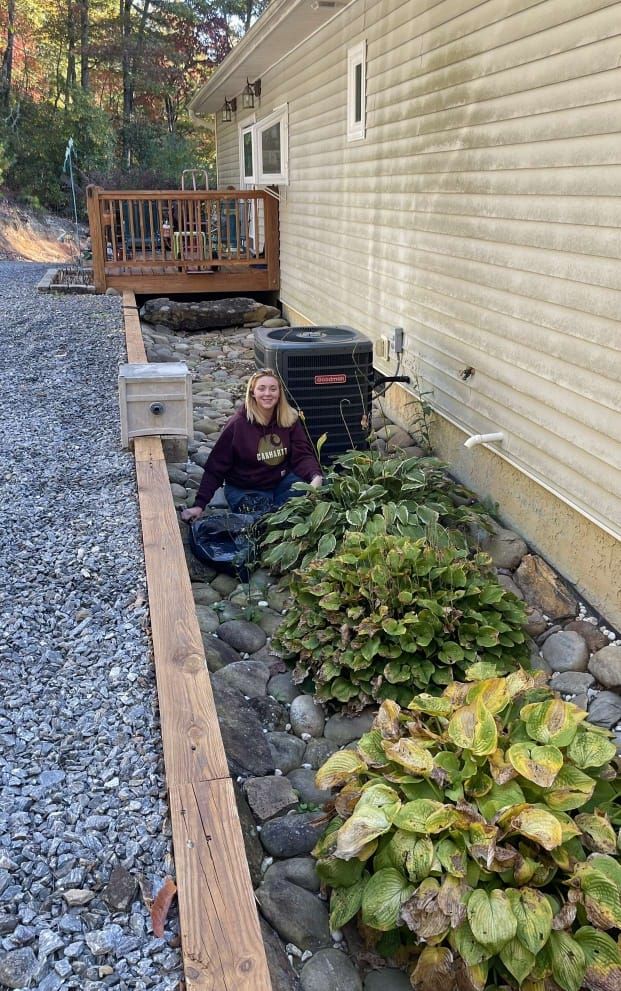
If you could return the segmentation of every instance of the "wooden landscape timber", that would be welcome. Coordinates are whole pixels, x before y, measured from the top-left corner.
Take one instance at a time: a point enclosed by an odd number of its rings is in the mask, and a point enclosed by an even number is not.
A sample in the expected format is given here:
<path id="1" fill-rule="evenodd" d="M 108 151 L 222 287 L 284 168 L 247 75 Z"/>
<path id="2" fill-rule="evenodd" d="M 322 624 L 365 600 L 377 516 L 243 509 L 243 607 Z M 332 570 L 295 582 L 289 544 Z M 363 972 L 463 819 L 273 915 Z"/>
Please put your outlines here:
<path id="1" fill-rule="evenodd" d="M 147 579 L 154 659 L 175 856 L 183 958 L 187 991 L 272 991 L 234 794 L 220 732 L 190 582 L 171 493 L 161 441 L 158 437 L 135 438 L 134 447 Z M 123 302 L 128 362 L 147 362 L 134 293 L 125 292 Z"/>

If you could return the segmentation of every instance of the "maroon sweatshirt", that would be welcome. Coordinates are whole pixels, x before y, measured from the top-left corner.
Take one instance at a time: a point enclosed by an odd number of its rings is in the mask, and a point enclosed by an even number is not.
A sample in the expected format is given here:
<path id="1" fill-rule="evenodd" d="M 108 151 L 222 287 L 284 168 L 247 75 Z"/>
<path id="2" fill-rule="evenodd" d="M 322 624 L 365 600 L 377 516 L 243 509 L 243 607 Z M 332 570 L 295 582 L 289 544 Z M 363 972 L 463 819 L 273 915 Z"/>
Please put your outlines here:
<path id="1" fill-rule="evenodd" d="M 302 424 L 298 419 L 292 427 L 280 427 L 274 420 L 268 425 L 249 422 L 244 409 L 240 409 L 228 420 L 205 465 L 204 472 L 194 504 L 204 509 L 216 491 L 225 481 L 239 488 L 265 491 L 274 489 L 288 472 L 294 472 L 304 481 L 308 482 L 321 471 L 311 443 Z"/>

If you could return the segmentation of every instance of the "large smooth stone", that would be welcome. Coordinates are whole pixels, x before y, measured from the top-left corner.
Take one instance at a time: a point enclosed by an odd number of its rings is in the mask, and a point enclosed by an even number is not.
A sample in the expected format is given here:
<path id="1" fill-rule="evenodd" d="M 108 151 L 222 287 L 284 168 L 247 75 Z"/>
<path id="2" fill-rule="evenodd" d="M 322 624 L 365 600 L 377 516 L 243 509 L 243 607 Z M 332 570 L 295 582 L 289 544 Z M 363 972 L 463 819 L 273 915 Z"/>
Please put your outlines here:
<path id="1" fill-rule="evenodd" d="M 209 670 L 215 672 L 226 665 L 238 662 L 242 660 L 240 654 L 222 640 L 217 637 L 207 635 L 203 637 L 203 643 L 207 657 L 207 662 Z"/>
<path id="2" fill-rule="evenodd" d="M 364 991 L 412 991 L 412 986 L 408 977 L 404 972 L 393 968 L 384 968 L 386 969 L 372 971 L 367 974 L 364 983 Z"/>
<path id="3" fill-rule="evenodd" d="M 315 785 L 315 770 L 300 767 L 291 771 L 287 776 L 293 789 L 298 793 L 300 802 L 305 803 L 311 803 L 322 807 L 332 796 L 331 790 L 324 790 L 318 789 Z"/>
<path id="4" fill-rule="evenodd" d="M 266 633 L 256 624 L 240 618 L 222 623 L 216 631 L 219 637 L 235 649 L 241 652 L 253 653 L 265 645 L 267 638 Z"/>
<path id="5" fill-rule="evenodd" d="M 262 867 L 265 854 L 261 844 L 254 817 L 241 787 L 237 782 L 233 781 L 234 790 L 238 814 L 253 888 L 262 883 L 263 875 Z"/>
<path id="6" fill-rule="evenodd" d="M 256 892 L 256 897 L 263 915 L 285 942 L 291 942 L 303 950 L 309 949 L 313 951 L 331 945 L 328 909 L 315 895 L 301 887 L 281 879 L 262 882 Z"/>
<path id="7" fill-rule="evenodd" d="M 603 648 L 610 645 L 608 639 L 597 626 L 582 620 L 575 620 L 565 625 L 564 630 L 572 630 L 580 634 L 587 644 L 590 653 L 594 653 Z"/>
<path id="8" fill-rule="evenodd" d="M 205 605 L 210 606 L 221 600 L 221 595 L 207 583 L 194 583 L 192 586 L 192 592 L 194 599 L 196 605 Z"/>
<path id="9" fill-rule="evenodd" d="M 212 676 L 212 683 L 222 684 L 227 687 L 238 689 L 243 695 L 253 698 L 265 696 L 266 688 L 269 677 L 269 668 L 260 661 L 246 660 L 240 660 L 223 667 Z"/>
<path id="10" fill-rule="evenodd" d="M 324 991 L 328 988 L 332 991 L 362 991 L 362 981 L 353 963 L 345 953 L 337 949 L 325 949 L 317 952 L 304 966 L 299 977 L 303 991 Z"/>
<path id="11" fill-rule="evenodd" d="M 550 680 L 549 684 L 552 689 L 562 694 L 575 695 L 583 693 L 593 686 L 595 682 L 593 675 L 587 672 L 569 672 L 555 673 Z"/>
<path id="12" fill-rule="evenodd" d="M 588 669 L 597 680 L 601 684 L 606 688 L 617 689 L 621 687 L 621 647 L 610 644 L 595 652 L 591 658 L 588 665 Z"/>
<path id="13" fill-rule="evenodd" d="M 481 550 L 489 554 L 495 567 L 510 570 L 517 568 L 523 558 L 528 552 L 527 546 L 523 539 L 512 531 L 504 528 L 493 522 L 493 533 L 485 533 L 480 542 Z"/>
<path id="14" fill-rule="evenodd" d="M 285 774 L 301 765 L 304 760 L 305 746 L 302 740 L 285 732 L 268 732 L 266 738 L 275 767 L 279 769 Z"/>
<path id="15" fill-rule="evenodd" d="M 301 991 L 301 986 L 298 977 L 290 963 L 281 941 L 276 933 L 264 919 L 260 919 L 261 928 L 271 983 L 272 991 Z"/>
<path id="16" fill-rule="evenodd" d="M 523 558 L 513 577 L 524 594 L 526 601 L 554 621 L 575 618 L 578 611 L 578 601 L 575 595 L 550 566 L 539 555 L 527 554 Z"/>
<path id="17" fill-rule="evenodd" d="M 263 729 L 270 732 L 279 731 L 284 731 L 288 721 L 288 714 L 285 708 L 278 702 L 271 698 L 263 696 L 264 697 L 251 697 L 249 701 L 251 705 L 258 717 Z"/>
<path id="18" fill-rule="evenodd" d="M 552 634 L 546 639 L 541 649 L 542 655 L 553 671 L 558 672 L 575 671 L 582 672 L 586 671 L 589 655 L 587 644 L 577 632 L 563 630 Z"/>
<path id="19" fill-rule="evenodd" d="M 322 706 L 316 703 L 312 695 L 298 695 L 291 704 L 290 711 L 290 720 L 293 732 L 300 737 L 304 734 L 314 737 L 318 737 L 322 735 L 325 723 L 325 715 Z"/>
<path id="20" fill-rule="evenodd" d="M 360 738 L 365 733 L 370 730 L 377 710 L 368 708 L 356 716 L 351 717 L 339 714 L 331 716 L 326 723 L 324 734 L 325 738 L 340 747 Z"/>
<path id="21" fill-rule="evenodd" d="M 309 764 L 315 770 L 319 769 L 338 748 L 336 744 L 324 738 L 311 739 L 307 744 L 302 763 Z"/>
<path id="22" fill-rule="evenodd" d="M 207 605 L 203 604 L 196 604 L 195 608 L 198 621 L 201 632 L 208 634 L 216 632 L 220 624 L 220 618 L 216 612 Z"/>
<path id="23" fill-rule="evenodd" d="M 606 691 L 600 693 L 594 698 L 589 706 L 589 720 L 596 725 L 611 728 L 621 722 L 621 696 L 612 691 Z"/>
<path id="24" fill-rule="evenodd" d="M 244 786 L 247 801 L 257 820 L 261 823 L 282 815 L 297 806 L 299 798 L 287 778 L 282 776 L 269 776 L 264 777 L 247 779 Z"/>
<path id="25" fill-rule="evenodd" d="M 293 682 L 291 672 L 285 672 L 274 675 L 268 683 L 267 692 L 280 702 L 285 703 L 290 703 L 299 695 L 299 688 Z"/>
<path id="26" fill-rule="evenodd" d="M 314 812 L 308 812 L 277 817 L 266 823 L 261 832 L 261 841 L 265 849 L 270 855 L 282 858 L 296 857 L 310 853 L 319 838 L 325 830 L 325 821 L 322 813 Z"/>
<path id="27" fill-rule="evenodd" d="M 320 882 L 317 872 L 316 861 L 311 857 L 298 857 L 274 862 L 265 873 L 264 880 L 268 881 L 276 879 L 283 879 L 315 893 L 320 890 Z"/>
<path id="28" fill-rule="evenodd" d="M 260 776 L 274 774 L 274 763 L 261 726 L 255 713 L 240 691 L 220 684 L 212 684 L 220 728 L 231 775 L 236 776 Z"/>

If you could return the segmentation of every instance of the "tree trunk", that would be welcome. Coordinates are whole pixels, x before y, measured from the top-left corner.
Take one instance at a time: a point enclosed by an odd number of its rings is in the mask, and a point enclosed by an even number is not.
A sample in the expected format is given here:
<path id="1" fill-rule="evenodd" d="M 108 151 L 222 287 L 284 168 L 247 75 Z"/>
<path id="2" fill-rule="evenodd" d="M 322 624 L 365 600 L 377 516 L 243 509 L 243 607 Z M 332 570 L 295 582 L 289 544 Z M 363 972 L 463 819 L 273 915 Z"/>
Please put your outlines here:
<path id="1" fill-rule="evenodd" d="M 7 41 L 0 66 L 0 105 L 8 107 L 11 93 L 12 73 L 15 28 L 15 14 L 16 0 L 8 0 L 7 17 Z"/>
<path id="2" fill-rule="evenodd" d="M 90 28 L 89 15 L 89 0 L 81 0 L 80 5 L 80 81 L 82 89 L 88 91 L 90 87 L 89 43 Z"/>
<path id="3" fill-rule="evenodd" d="M 75 10 L 72 0 L 69 0 L 67 7 L 67 60 L 66 83 L 66 106 L 72 101 L 72 93 L 76 85 L 76 37 Z"/>

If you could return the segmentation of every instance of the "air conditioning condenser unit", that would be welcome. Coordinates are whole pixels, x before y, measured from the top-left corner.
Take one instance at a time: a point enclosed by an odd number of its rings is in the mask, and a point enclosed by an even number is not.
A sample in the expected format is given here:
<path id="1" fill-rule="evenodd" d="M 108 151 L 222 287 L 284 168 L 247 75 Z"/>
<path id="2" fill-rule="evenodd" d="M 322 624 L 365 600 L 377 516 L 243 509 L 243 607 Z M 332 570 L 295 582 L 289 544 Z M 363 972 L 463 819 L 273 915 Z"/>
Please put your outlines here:
<path id="1" fill-rule="evenodd" d="M 321 453 L 329 460 L 351 448 L 367 447 L 370 428 L 372 392 L 374 381 L 372 341 L 363 334 L 347 326 L 318 327 L 303 327 L 270 328 L 258 327 L 254 334 L 256 367 L 275 370 L 283 382 L 289 402 L 303 413 L 306 426 L 314 443 L 325 433 L 327 438 Z"/>

